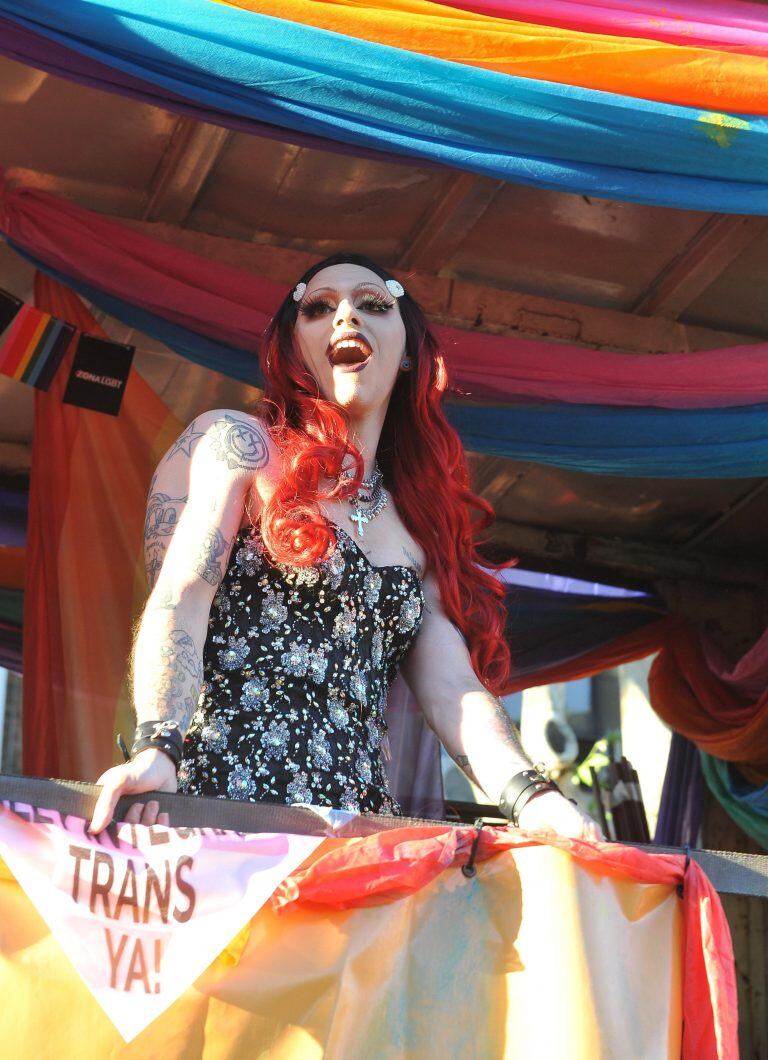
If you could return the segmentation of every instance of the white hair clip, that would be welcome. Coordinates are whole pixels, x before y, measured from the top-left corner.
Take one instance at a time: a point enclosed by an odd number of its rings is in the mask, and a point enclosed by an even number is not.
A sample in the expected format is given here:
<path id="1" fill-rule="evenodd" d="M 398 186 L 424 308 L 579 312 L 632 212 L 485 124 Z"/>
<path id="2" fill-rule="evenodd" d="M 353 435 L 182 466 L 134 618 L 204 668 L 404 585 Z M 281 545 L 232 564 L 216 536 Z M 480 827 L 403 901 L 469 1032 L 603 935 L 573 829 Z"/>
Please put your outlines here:
<path id="1" fill-rule="evenodd" d="M 305 294 L 308 285 L 304 282 L 299 282 L 294 289 L 292 297 L 295 302 L 299 302 Z"/>
<path id="2" fill-rule="evenodd" d="M 386 282 L 386 286 L 391 295 L 395 298 L 399 298 L 403 296 L 405 292 L 403 287 L 400 282 L 394 279 L 388 279 Z"/>

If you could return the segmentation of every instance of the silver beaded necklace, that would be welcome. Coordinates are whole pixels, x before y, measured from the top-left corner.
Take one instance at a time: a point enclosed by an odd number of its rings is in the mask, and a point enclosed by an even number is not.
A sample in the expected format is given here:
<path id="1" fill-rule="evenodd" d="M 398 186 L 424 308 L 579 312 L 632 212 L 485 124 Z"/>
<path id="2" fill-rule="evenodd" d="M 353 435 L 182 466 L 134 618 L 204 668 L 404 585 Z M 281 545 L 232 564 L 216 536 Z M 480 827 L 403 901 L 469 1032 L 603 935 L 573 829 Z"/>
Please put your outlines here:
<path id="1" fill-rule="evenodd" d="M 383 487 L 383 476 L 377 463 L 370 479 L 363 479 L 360 488 L 347 499 L 354 512 L 350 516 L 351 521 L 355 524 L 357 533 L 360 538 L 364 538 L 364 527 L 380 514 L 388 504 L 389 494 Z M 352 472 L 344 471 L 345 477 L 352 477 Z"/>

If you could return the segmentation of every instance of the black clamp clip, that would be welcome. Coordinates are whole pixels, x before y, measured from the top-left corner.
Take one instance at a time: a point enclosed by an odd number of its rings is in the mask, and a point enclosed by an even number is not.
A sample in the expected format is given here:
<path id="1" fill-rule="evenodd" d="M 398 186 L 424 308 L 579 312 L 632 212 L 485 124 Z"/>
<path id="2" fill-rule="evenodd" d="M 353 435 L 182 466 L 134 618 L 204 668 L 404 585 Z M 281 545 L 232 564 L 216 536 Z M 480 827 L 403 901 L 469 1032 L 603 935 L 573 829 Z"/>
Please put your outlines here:
<path id="1" fill-rule="evenodd" d="M 683 880 L 678 884 L 676 889 L 679 897 L 682 898 L 684 893 L 684 882 L 687 874 L 691 859 L 690 856 L 690 848 L 687 843 L 685 846 L 685 859 L 683 876 Z"/>
<path id="2" fill-rule="evenodd" d="M 485 824 L 482 819 L 477 818 L 474 823 L 476 831 L 469 858 L 466 864 L 462 866 L 461 870 L 464 876 L 468 878 L 472 878 L 476 876 L 477 872 L 475 865 L 475 860 L 480 839 L 481 832 Z"/>

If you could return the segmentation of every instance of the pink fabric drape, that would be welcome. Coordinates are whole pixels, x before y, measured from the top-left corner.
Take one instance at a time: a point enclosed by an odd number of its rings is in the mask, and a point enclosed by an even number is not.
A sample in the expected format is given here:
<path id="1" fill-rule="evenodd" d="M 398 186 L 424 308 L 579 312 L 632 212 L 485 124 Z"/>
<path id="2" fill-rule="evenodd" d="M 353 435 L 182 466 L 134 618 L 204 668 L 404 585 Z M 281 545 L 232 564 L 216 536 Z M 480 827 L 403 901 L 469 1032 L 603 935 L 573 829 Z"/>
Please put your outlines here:
<path id="1" fill-rule="evenodd" d="M 285 286 L 183 250 L 49 194 L 30 189 L 7 190 L 0 208 L 0 226 L 13 242 L 50 267 L 175 324 L 230 345 L 255 350 L 266 323 L 287 291 Z M 435 329 L 443 345 L 454 385 L 477 399 L 508 401 L 517 398 L 607 405 L 646 406 L 687 409 L 728 407 L 768 402 L 768 343 L 699 352 L 665 354 L 661 372 L 658 357 L 651 354 L 619 354 L 545 342 L 482 334 L 441 326 Z"/>
<path id="2" fill-rule="evenodd" d="M 758 696 L 768 685 L 768 630 L 766 630 L 755 644 L 733 666 L 728 662 L 720 649 L 708 638 L 701 638 L 704 659 L 713 677 L 743 696 L 752 698 Z"/>
<path id="3" fill-rule="evenodd" d="M 768 54 L 768 12 L 763 5 L 745 2 L 722 2 L 711 0 L 704 4 L 673 0 L 661 4 L 645 0 L 517 0 L 440 0 L 444 5 L 489 16 L 617 36 L 643 38 L 679 44 L 738 50 L 755 54 Z"/>

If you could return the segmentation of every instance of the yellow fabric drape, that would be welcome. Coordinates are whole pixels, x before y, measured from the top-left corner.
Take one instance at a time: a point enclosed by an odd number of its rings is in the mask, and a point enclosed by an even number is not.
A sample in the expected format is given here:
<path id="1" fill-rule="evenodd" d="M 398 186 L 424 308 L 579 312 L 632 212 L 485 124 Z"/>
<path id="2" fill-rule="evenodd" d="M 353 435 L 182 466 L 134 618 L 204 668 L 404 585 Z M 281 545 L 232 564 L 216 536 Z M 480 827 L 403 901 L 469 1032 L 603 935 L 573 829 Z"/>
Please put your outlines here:
<path id="1" fill-rule="evenodd" d="M 711 110 L 763 115 L 768 114 L 768 64 L 765 57 L 637 38 L 620 37 L 531 24 L 485 16 L 421 0 L 387 0 L 379 3 L 351 0 L 217 0 L 231 6 L 416 53 L 527 78 L 572 85 L 651 100 Z"/>
<path id="2" fill-rule="evenodd" d="M 168 1011 L 126 1045 L 84 985 L 13 878 L 0 862 L 0 989 L 5 1002 L 0 1010 L 0 1038 L 7 1056 L 47 1056 L 54 1046 L 57 1060 L 87 1057 L 234 1060 L 340 1057 L 410 1058 L 565 1056 L 575 1060 L 625 1056 L 680 1057 L 682 908 L 672 885 L 632 883 L 599 875 L 553 847 L 533 846 L 502 854 L 480 864 L 473 880 L 454 867 L 412 896 L 384 904 L 340 911 L 263 907 L 249 928 Z"/>

